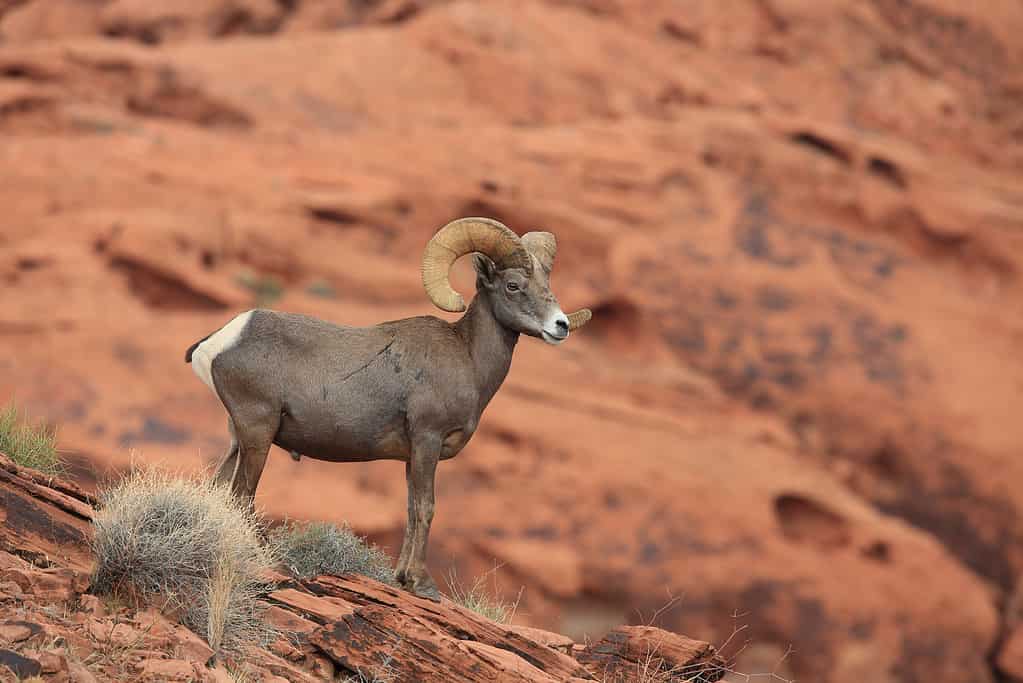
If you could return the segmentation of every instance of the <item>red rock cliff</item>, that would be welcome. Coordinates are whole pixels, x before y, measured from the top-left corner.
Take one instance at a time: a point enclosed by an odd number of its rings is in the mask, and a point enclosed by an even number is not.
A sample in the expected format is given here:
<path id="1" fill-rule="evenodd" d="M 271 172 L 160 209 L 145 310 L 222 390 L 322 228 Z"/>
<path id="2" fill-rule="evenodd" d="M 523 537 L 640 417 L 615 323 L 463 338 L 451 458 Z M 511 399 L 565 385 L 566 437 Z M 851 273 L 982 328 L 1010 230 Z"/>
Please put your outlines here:
<path id="1" fill-rule="evenodd" d="M 82 477 L 124 467 L 132 458 L 198 468 L 218 457 L 226 443 L 221 407 L 181 362 L 182 349 L 257 300 L 357 325 L 431 312 L 419 286 L 418 257 L 427 235 L 455 215 L 490 214 L 519 231 L 548 228 L 560 237 L 554 284 L 565 307 L 594 306 L 595 322 L 558 350 L 525 341 L 470 447 L 440 470 L 431 559 L 439 576 L 453 565 L 466 577 L 501 563 L 499 588 L 513 597 L 523 585 L 522 620 L 579 637 L 648 618 L 673 595 L 685 599 L 657 617 L 662 626 L 722 643 L 741 613 L 757 646 L 743 656 L 775 662 L 790 648 L 786 675 L 813 681 L 991 681 L 1011 623 L 1006 606 L 1023 567 L 1021 421 L 1023 171 L 1023 7 L 1005 2 L 798 0 L 438 2 L 199 0 L 168 8 L 134 0 L 0 0 L 0 282 L 0 390 L 56 424 Z M 404 482 L 398 464 L 328 465 L 273 455 L 258 499 L 273 515 L 341 520 L 395 548 L 404 522 Z"/>

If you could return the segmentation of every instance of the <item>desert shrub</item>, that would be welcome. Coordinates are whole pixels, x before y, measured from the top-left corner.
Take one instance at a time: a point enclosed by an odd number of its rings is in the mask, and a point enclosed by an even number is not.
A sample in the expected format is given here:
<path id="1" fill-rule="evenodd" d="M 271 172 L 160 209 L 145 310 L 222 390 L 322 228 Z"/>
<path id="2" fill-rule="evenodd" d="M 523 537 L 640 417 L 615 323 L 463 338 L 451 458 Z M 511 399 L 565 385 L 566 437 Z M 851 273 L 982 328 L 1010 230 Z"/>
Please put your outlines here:
<path id="1" fill-rule="evenodd" d="M 0 410 L 0 451 L 8 456 L 19 465 L 35 469 L 49 475 L 59 474 L 62 468 L 55 444 L 55 433 L 41 424 L 33 427 L 13 402 Z"/>
<path id="2" fill-rule="evenodd" d="M 518 607 L 519 599 L 509 603 L 492 596 L 486 590 L 486 578 L 492 575 L 496 576 L 497 567 L 476 578 L 470 585 L 461 582 L 454 567 L 448 574 L 447 581 L 449 589 L 449 598 L 454 602 L 495 622 L 502 623 L 510 623 Z"/>
<path id="3" fill-rule="evenodd" d="M 279 547 L 283 561 L 294 574 L 302 578 L 310 578 L 323 574 L 341 575 L 349 573 L 360 574 L 391 585 L 395 585 L 392 560 L 385 552 L 356 535 L 347 523 L 341 526 L 323 522 L 313 522 L 303 525 L 286 524 L 280 527 L 273 533 L 274 545 Z"/>
<path id="4" fill-rule="evenodd" d="M 187 626 L 205 638 L 214 650 L 252 643 L 271 635 L 263 625 L 257 598 L 270 588 L 262 576 L 278 562 L 274 546 L 261 543 L 261 528 L 255 513 L 225 488 L 210 481 L 177 477 L 155 470 L 136 470 L 99 495 L 100 508 L 95 516 L 93 545 L 97 560 L 92 583 L 94 592 L 129 596 L 132 600 L 147 599 L 164 601 Z"/>
<path id="5" fill-rule="evenodd" d="M 318 279 L 307 285 L 306 290 L 307 293 L 313 296 L 326 299 L 333 299 L 337 298 L 337 291 L 330 283 L 322 279 Z"/>

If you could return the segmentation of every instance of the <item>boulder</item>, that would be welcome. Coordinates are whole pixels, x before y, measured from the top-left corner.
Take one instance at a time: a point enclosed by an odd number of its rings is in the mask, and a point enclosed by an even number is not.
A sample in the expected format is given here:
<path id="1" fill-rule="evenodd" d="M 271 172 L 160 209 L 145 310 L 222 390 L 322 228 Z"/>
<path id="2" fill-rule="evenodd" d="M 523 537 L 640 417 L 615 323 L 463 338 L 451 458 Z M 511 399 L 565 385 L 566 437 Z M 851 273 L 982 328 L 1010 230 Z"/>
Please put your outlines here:
<path id="1" fill-rule="evenodd" d="M 575 655 L 600 681 L 629 681 L 644 678 L 679 682 L 695 680 L 712 682 L 720 680 L 729 672 L 725 660 L 721 658 L 711 644 L 691 639 L 653 627 L 643 626 L 622 626 L 612 630 L 598 641 L 588 644 Z"/>

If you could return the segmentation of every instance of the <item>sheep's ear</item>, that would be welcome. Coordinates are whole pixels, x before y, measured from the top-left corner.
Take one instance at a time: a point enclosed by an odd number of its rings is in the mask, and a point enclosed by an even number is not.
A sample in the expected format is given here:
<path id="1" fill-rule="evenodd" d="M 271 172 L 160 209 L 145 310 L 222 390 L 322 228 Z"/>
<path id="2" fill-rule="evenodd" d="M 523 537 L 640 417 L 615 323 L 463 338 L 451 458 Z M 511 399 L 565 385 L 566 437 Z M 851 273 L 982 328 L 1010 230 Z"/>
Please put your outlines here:
<path id="1" fill-rule="evenodd" d="M 477 274 L 477 287 L 491 287 L 495 280 L 497 275 L 497 267 L 493 260 L 481 253 L 473 253 L 473 262 L 474 268 Z"/>

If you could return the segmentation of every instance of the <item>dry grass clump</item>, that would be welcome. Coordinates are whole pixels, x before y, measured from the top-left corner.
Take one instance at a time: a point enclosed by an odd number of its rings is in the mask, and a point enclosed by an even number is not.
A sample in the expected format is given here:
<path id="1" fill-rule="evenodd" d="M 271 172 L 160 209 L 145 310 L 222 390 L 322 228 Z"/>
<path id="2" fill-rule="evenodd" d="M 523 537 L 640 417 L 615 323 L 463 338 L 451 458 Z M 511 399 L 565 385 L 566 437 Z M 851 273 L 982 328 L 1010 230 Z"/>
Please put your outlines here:
<path id="1" fill-rule="evenodd" d="M 450 593 L 449 598 L 454 602 L 489 619 L 498 623 L 510 623 L 516 613 L 521 595 L 521 588 L 518 597 L 514 602 L 508 603 L 490 595 L 486 589 L 486 581 L 488 576 L 494 576 L 496 593 L 496 572 L 499 567 L 495 567 L 474 580 L 471 584 L 464 584 L 460 581 L 456 571 L 453 567 L 449 572 L 447 578 Z"/>
<path id="2" fill-rule="evenodd" d="M 210 481 L 179 477 L 155 470 L 136 470 L 99 495 L 100 508 L 95 517 L 93 546 L 97 560 L 92 583 L 94 592 L 119 595 L 133 600 L 159 599 L 179 615 L 184 624 L 205 638 L 215 651 L 264 640 L 270 635 L 262 621 L 256 599 L 269 589 L 263 574 L 277 563 L 276 549 L 261 542 L 261 528 L 254 511 L 231 495 L 229 490 Z"/>
<path id="3" fill-rule="evenodd" d="M 274 545 L 280 548 L 282 560 L 292 573 L 301 578 L 311 578 L 324 574 L 341 575 L 349 573 L 363 575 L 390 585 L 396 585 L 392 560 L 384 551 L 354 533 L 347 523 L 340 526 L 323 522 L 312 522 L 302 525 L 282 525 L 272 535 Z"/>
<path id="4" fill-rule="evenodd" d="M 31 425 L 13 402 L 0 410 L 0 452 L 4 453 L 19 465 L 35 469 L 52 476 L 59 474 L 62 468 L 55 444 L 56 440 L 55 433 L 43 425 Z"/>

